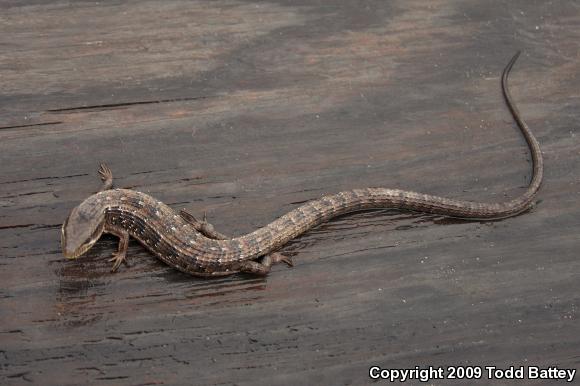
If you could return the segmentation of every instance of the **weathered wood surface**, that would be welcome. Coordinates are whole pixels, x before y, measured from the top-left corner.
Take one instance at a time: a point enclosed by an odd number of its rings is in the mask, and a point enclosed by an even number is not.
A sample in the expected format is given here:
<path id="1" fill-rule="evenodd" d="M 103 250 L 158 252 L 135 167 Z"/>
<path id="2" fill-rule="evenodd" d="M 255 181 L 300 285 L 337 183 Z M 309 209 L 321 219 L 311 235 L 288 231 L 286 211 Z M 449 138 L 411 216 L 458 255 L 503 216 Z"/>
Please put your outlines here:
<path id="1" fill-rule="evenodd" d="M 580 7 L 577 2 L 490 1 L 486 2 L 434 1 L 134 1 L 6 1 L 0 2 L 0 384 L 105 384 L 126 385 L 181 384 L 364 384 L 369 366 L 406 367 L 433 365 L 531 365 L 579 368 L 580 234 L 578 117 L 580 113 Z M 144 191 L 175 207 L 201 214 L 205 210 L 218 230 L 235 236 L 253 230 L 307 200 L 341 190 L 369 186 L 395 187 L 471 200 L 502 200 L 522 193 L 530 174 L 529 154 L 501 98 L 498 75 L 516 49 L 524 50 L 511 79 L 514 98 L 542 144 L 547 171 L 538 206 L 530 213 L 494 223 L 451 221 L 438 217 L 392 211 L 369 212 L 341 218 L 312 231 L 283 249 L 294 256 L 296 267 L 277 266 L 267 278 L 240 276 L 214 280 L 195 279 L 166 267 L 134 242 L 129 249 L 131 266 L 111 275 L 107 259 L 117 243 L 107 236 L 85 257 L 67 262 L 60 254 L 60 226 L 71 209 L 98 188 L 97 164 L 105 160 L 115 172 L 117 185 Z"/>

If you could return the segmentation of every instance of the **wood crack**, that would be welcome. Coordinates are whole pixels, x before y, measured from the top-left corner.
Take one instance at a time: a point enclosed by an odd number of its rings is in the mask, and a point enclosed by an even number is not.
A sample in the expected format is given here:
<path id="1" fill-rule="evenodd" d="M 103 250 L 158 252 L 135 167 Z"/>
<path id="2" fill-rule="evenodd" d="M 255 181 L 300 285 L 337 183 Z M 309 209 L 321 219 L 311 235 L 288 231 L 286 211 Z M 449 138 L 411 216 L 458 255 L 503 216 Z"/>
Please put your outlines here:
<path id="1" fill-rule="evenodd" d="M 53 121 L 49 122 L 45 122 L 33 124 L 22 125 L 4 126 L 0 127 L 0 130 L 16 129 L 23 128 L 35 127 L 39 126 L 56 125 L 64 123 L 63 121 Z"/>
<path id="2" fill-rule="evenodd" d="M 138 105 L 170 103 L 199 100 L 211 98 L 215 96 L 200 96 L 198 97 L 189 97 L 177 98 L 154 100 L 146 101 L 126 102 L 106 104 L 97 105 L 93 105 L 73 107 L 52 109 L 46 110 L 46 112 L 51 113 L 57 113 L 78 112 L 96 110 L 105 110 L 110 109 L 123 108 Z"/>

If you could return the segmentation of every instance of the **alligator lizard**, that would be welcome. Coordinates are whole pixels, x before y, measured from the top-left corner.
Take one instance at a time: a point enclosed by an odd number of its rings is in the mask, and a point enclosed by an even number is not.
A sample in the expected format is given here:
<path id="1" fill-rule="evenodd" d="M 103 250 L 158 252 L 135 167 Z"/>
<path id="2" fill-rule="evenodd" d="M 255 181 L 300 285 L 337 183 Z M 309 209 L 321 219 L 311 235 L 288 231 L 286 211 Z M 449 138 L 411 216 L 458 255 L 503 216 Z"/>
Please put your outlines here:
<path id="1" fill-rule="evenodd" d="M 187 212 L 176 213 L 168 206 L 146 194 L 137 191 L 124 189 L 112 189 L 112 174 L 109 168 L 102 164 L 99 172 L 104 183 L 101 191 L 89 197 L 73 210 L 62 227 L 62 249 L 66 258 L 77 258 L 91 248 L 104 232 L 120 237 L 118 251 L 113 254 L 113 271 L 125 262 L 129 236 L 135 238 L 146 248 L 167 264 L 183 272 L 198 276 L 222 276 L 242 272 L 266 275 L 272 264 L 279 262 L 292 263 L 290 259 L 276 252 L 290 240 L 326 221 L 349 212 L 379 208 L 397 208 L 467 219 L 492 220 L 514 216 L 529 209 L 540 186 L 543 174 L 543 161 L 539 145 L 514 104 L 507 85 L 509 73 L 519 55 L 519 51 L 510 61 L 502 72 L 501 85 L 505 101 L 526 140 L 532 155 L 533 175 L 527 190 L 520 196 L 510 201 L 498 203 L 482 203 L 458 200 L 396 189 L 376 188 L 356 189 L 322 197 L 304 204 L 254 232 L 235 238 L 230 238 L 216 231 L 204 220 L 200 221 Z"/>

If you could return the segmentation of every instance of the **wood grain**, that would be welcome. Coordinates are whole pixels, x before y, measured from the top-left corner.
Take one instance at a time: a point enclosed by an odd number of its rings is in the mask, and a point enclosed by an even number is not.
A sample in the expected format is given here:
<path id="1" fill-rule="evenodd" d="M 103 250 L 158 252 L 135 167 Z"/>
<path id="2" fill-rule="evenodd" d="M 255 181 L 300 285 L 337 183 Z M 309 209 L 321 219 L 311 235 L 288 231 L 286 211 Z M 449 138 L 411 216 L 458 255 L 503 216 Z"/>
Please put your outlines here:
<path id="1" fill-rule="evenodd" d="M 369 366 L 406 367 L 433 365 L 528 365 L 579 368 L 578 344 L 580 192 L 578 145 L 580 6 L 573 2 L 492 1 L 488 2 L 430 1 L 118 1 L 112 2 L 6 1 L 0 3 L 0 384 L 105 384 L 126 385 L 181 384 L 366 384 Z M 498 74 L 517 49 L 524 51 L 510 77 L 513 97 L 541 143 L 546 163 L 545 181 L 535 210 L 516 218 L 484 224 L 389 210 L 347 216 L 322 226 L 289 244 L 284 251 L 294 255 L 295 268 L 277 266 L 266 279 L 241 276 L 207 281 L 183 275 L 158 262 L 135 242 L 129 247 L 131 267 L 113 275 L 106 260 L 115 249 L 115 239 L 106 237 L 83 259 L 67 262 L 60 253 L 60 226 L 71 209 L 100 186 L 95 170 L 102 160 L 111 165 L 119 186 L 139 189 L 174 207 L 200 214 L 206 209 L 210 220 L 222 233 L 239 235 L 267 223 L 301 203 L 325 194 L 361 187 L 380 186 L 490 202 L 516 196 L 525 188 L 530 174 L 529 154 L 501 99 Z"/>

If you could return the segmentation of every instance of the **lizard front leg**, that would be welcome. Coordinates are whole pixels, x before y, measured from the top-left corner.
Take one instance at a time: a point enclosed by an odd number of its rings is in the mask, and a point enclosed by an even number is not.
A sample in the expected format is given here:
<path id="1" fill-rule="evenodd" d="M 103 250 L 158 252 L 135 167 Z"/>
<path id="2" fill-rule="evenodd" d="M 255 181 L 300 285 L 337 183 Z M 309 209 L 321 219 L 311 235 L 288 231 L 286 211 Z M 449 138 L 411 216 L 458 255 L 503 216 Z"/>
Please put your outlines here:
<path id="1" fill-rule="evenodd" d="M 99 168 L 98 173 L 103 184 L 100 190 L 98 191 L 103 191 L 111 189 L 113 185 L 113 175 L 111 170 L 106 164 L 102 163 L 101 163 Z"/>
<path id="2" fill-rule="evenodd" d="M 123 263 L 128 266 L 128 263 L 126 259 L 126 254 L 128 249 L 129 239 L 129 233 L 125 229 L 111 225 L 106 225 L 104 231 L 104 232 L 112 234 L 119 237 L 118 251 L 114 253 L 112 258 L 107 261 L 114 262 L 111 272 L 116 272 L 122 262 Z"/>

